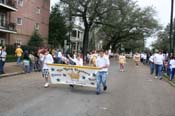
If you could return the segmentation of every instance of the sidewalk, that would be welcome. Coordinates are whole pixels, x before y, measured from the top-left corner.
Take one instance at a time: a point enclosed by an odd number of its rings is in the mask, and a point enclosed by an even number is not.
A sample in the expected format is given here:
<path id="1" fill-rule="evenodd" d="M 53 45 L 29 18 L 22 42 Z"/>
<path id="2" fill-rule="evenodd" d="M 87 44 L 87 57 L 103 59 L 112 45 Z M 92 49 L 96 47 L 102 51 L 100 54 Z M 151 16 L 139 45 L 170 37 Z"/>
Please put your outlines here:
<path id="1" fill-rule="evenodd" d="M 16 75 L 24 73 L 23 69 L 23 65 L 17 65 L 16 62 L 13 62 L 9 63 L 5 63 L 4 70 L 5 74 L 0 75 L 0 78 L 3 77 L 9 76 Z"/>

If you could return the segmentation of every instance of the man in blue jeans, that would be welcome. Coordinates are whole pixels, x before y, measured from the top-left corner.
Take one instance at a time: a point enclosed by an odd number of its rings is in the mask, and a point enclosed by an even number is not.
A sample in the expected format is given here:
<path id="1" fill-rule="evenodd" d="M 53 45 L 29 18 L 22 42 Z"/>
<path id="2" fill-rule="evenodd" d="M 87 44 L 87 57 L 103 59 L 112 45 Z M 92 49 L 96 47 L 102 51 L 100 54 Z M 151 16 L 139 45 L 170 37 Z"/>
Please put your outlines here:
<path id="1" fill-rule="evenodd" d="M 96 76 L 97 84 L 96 93 L 98 96 L 101 92 L 101 84 L 103 84 L 103 90 L 106 91 L 107 90 L 107 86 L 106 81 L 108 70 L 109 64 L 110 66 L 109 58 L 106 56 L 105 55 L 103 50 L 100 50 L 99 52 L 99 56 L 96 61 L 96 66 L 100 68 L 100 69 L 97 74 Z"/>
<path id="2" fill-rule="evenodd" d="M 161 81 L 162 77 L 162 71 L 164 59 L 164 57 L 162 53 L 163 52 L 159 52 L 157 49 L 156 52 L 154 56 L 155 72 L 155 78 L 159 78 Z"/>

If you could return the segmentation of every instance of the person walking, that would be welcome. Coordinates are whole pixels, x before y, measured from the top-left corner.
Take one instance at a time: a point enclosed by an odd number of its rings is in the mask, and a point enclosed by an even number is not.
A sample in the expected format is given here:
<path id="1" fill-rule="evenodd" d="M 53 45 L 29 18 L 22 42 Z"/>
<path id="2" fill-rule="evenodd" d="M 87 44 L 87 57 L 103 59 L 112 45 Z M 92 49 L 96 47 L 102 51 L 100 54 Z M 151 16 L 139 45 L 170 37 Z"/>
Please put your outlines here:
<path id="1" fill-rule="evenodd" d="M 20 46 L 21 45 L 18 45 L 15 51 L 15 55 L 17 56 L 17 64 L 20 64 L 21 62 L 21 56 L 22 58 L 23 51 Z"/>
<path id="2" fill-rule="evenodd" d="M 34 52 L 33 51 L 29 53 L 30 63 L 30 72 L 33 72 L 35 65 L 35 59 Z"/>
<path id="3" fill-rule="evenodd" d="M 120 71 L 123 72 L 124 72 L 124 67 L 126 62 L 126 58 L 124 54 L 122 52 L 119 56 Z"/>
<path id="4" fill-rule="evenodd" d="M 145 52 L 143 55 L 143 64 L 146 65 L 147 61 L 147 54 Z"/>
<path id="5" fill-rule="evenodd" d="M 155 77 L 157 80 L 158 76 L 161 81 L 162 77 L 162 71 L 163 67 L 164 57 L 161 51 L 156 50 L 156 52 L 154 56 L 155 72 Z"/>
<path id="6" fill-rule="evenodd" d="M 100 68 L 100 69 L 97 73 L 96 78 L 97 84 L 96 93 L 98 96 L 101 92 L 101 84 L 103 84 L 103 90 L 106 91 L 107 89 L 107 82 L 106 84 L 107 78 L 108 68 L 110 64 L 110 63 L 109 59 L 106 58 L 104 54 L 104 52 L 105 51 L 101 50 L 99 51 L 99 55 L 96 61 L 96 67 Z"/>
<path id="7" fill-rule="evenodd" d="M 50 54 L 47 48 L 46 48 L 44 52 L 42 53 L 40 54 L 42 54 L 41 59 L 41 60 L 43 63 L 42 71 L 42 75 L 45 79 L 46 82 L 44 86 L 46 89 L 49 85 L 49 68 L 47 64 L 53 64 L 54 62 L 52 55 Z"/>
<path id="8" fill-rule="evenodd" d="M 26 49 L 26 51 L 24 51 L 23 63 L 24 67 L 24 72 L 26 73 L 30 73 L 30 62 L 29 53 Z"/>
<path id="9" fill-rule="evenodd" d="M 151 54 L 150 58 L 149 59 L 150 71 L 151 76 L 154 72 L 154 54 Z"/>
<path id="10" fill-rule="evenodd" d="M 7 52 L 6 51 L 6 47 L 4 46 L 5 47 L 0 47 L 0 74 L 4 74 L 4 67 L 6 59 Z"/>
<path id="11" fill-rule="evenodd" d="M 170 76 L 169 80 L 172 81 L 174 79 L 175 67 L 175 57 L 174 56 L 172 57 L 171 58 L 169 62 L 170 66 Z"/>
<path id="12" fill-rule="evenodd" d="M 58 50 L 58 55 L 57 60 L 58 58 L 58 64 L 61 64 L 63 54 L 62 56 L 62 54 L 61 50 Z"/>
<path id="13" fill-rule="evenodd" d="M 137 53 L 135 53 L 133 58 L 136 65 L 137 67 L 139 65 L 140 59 L 140 54 L 136 52 Z"/>
<path id="14" fill-rule="evenodd" d="M 81 58 L 81 54 L 77 54 L 76 58 L 71 58 L 69 54 L 68 57 L 68 58 L 78 66 L 83 66 L 83 59 Z"/>

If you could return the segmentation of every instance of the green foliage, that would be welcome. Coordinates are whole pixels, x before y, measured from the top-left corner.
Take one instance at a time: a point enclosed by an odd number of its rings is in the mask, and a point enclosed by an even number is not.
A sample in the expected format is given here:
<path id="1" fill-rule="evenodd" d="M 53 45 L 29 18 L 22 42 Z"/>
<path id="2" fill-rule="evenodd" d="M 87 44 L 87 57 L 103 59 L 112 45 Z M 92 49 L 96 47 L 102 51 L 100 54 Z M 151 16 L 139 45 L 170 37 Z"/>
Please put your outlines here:
<path id="1" fill-rule="evenodd" d="M 67 40 L 68 38 L 67 36 L 68 30 L 66 26 L 65 19 L 64 15 L 63 17 L 60 10 L 60 7 L 57 3 L 53 8 L 52 6 L 51 15 L 50 13 L 49 29 L 49 37 L 48 42 L 51 46 L 56 47 L 61 46 L 59 45 L 63 46 L 64 44 L 64 40 Z"/>
<path id="2" fill-rule="evenodd" d="M 62 5 L 63 3 L 63 8 L 69 15 L 66 16 L 72 15 L 70 16 L 75 17 L 80 17 L 83 21 L 85 29 L 84 31 L 83 46 L 83 54 L 85 55 L 87 52 L 89 48 L 88 49 L 89 41 L 89 37 L 90 31 L 96 24 L 101 22 L 100 19 L 105 16 L 105 14 L 111 10 L 111 9 L 112 8 L 107 6 L 111 6 L 111 0 L 61 0 Z"/>
<path id="3" fill-rule="evenodd" d="M 167 24 L 167 25 L 164 29 L 159 32 L 158 32 L 157 36 L 157 40 L 152 44 L 153 49 L 159 49 L 165 51 L 171 51 L 172 53 L 172 50 L 170 50 L 170 37 L 169 39 L 170 35 L 170 24 Z M 174 20 L 173 28 L 172 33 L 173 31 L 172 35 L 171 35 L 173 40 L 171 40 L 171 44 L 175 50 L 175 18 Z"/>
<path id="4" fill-rule="evenodd" d="M 28 42 L 28 46 L 30 46 L 32 48 L 37 48 L 42 46 L 43 44 L 43 40 L 37 31 L 34 31 L 32 36 L 31 37 L 30 41 Z"/>
<path id="5" fill-rule="evenodd" d="M 79 17 L 83 19 L 83 21 L 85 28 L 83 43 L 83 53 L 85 54 L 88 49 L 89 39 L 89 34 L 93 27 L 97 28 L 96 27 L 100 28 L 99 32 L 99 36 L 100 40 L 103 40 L 106 47 L 104 48 L 109 49 L 110 46 L 112 46 L 112 49 L 116 49 L 116 45 L 117 47 L 119 43 L 124 43 L 130 41 L 128 40 L 138 41 L 139 49 L 143 49 L 144 45 L 139 43 L 140 41 L 144 41 L 145 38 L 150 36 L 160 28 L 158 21 L 154 18 L 155 14 L 155 12 L 153 8 L 152 7 L 140 8 L 135 1 L 131 0 L 79 0 L 60 0 L 64 3 L 63 8 L 66 9 L 67 13 L 71 13 L 71 16 L 75 17 Z"/>
<path id="6" fill-rule="evenodd" d="M 166 51 L 169 51 L 169 31 L 165 29 L 165 30 L 158 33 L 157 36 L 158 37 L 156 41 L 152 44 L 153 49 L 158 49 Z"/>
<path id="7" fill-rule="evenodd" d="M 6 62 L 16 62 L 17 61 L 17 57 L 14 55 L 7 55 L 6 60 Z"/>
<path id="8" fill-rule="evenodd" d="M 103 20 L 103 24 L 104 24 L 100 31 L 100 33 L 104 33 L 102 35 L 104 36 L 101 38 L 105 40 L 107 50 L 112 44 L 112 49 L 116 49 L 117 44 L 122 43 L 124 43 L 134 41 L 139 44 L 138 45 L 139 49 L 141 49 L 144 47 L 144 42 L 142 42 L 143 44 L 140 44 L 140 41 L 144 41 L 145 38 L 150 36 L 160 28 L 160 27 L 157 20 L 154 18 L 155 12 L 153 8 L 151 7 L 149 7 L 142 9 L 134 2 L 131 0 L 115 0 L 115 2 L 113 6 L 116 8 L 116 11 L 112 11 L 107 14 L 105 19 Z M 137 45 L 134 46 L 134 50 L 136 46 Z"/>

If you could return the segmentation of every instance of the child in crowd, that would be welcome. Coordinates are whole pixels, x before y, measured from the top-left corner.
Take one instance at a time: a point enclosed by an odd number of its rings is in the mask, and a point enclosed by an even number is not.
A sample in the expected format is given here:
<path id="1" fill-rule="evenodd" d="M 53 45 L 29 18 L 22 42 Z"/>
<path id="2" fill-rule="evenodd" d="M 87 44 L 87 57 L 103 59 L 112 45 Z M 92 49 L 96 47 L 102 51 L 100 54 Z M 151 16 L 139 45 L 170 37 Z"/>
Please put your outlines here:
<path id="1" fill-rule="evenodd" d="M 46 89 L 49 85 L 49 78 L 48 80 L 49 76 L 49 70 L 47 64 L 51 64 L 54 63 L 53 57 L 52 56 L 49 52 L 48 49 L 44 49 L 44 50 L 40 52 L 40 60 L 41 60 L 43 64 L 42 69 L 42 76 L 44 77 L 46 82 L 44 86 Z"/>
<path id="2" fill-rule="evenodd" d="M 25 74 L 26 73 L 30 73 L 30 63 L 29 52 L 26 50 L 24 53 L 23 61 L 24 69 Z"/>

